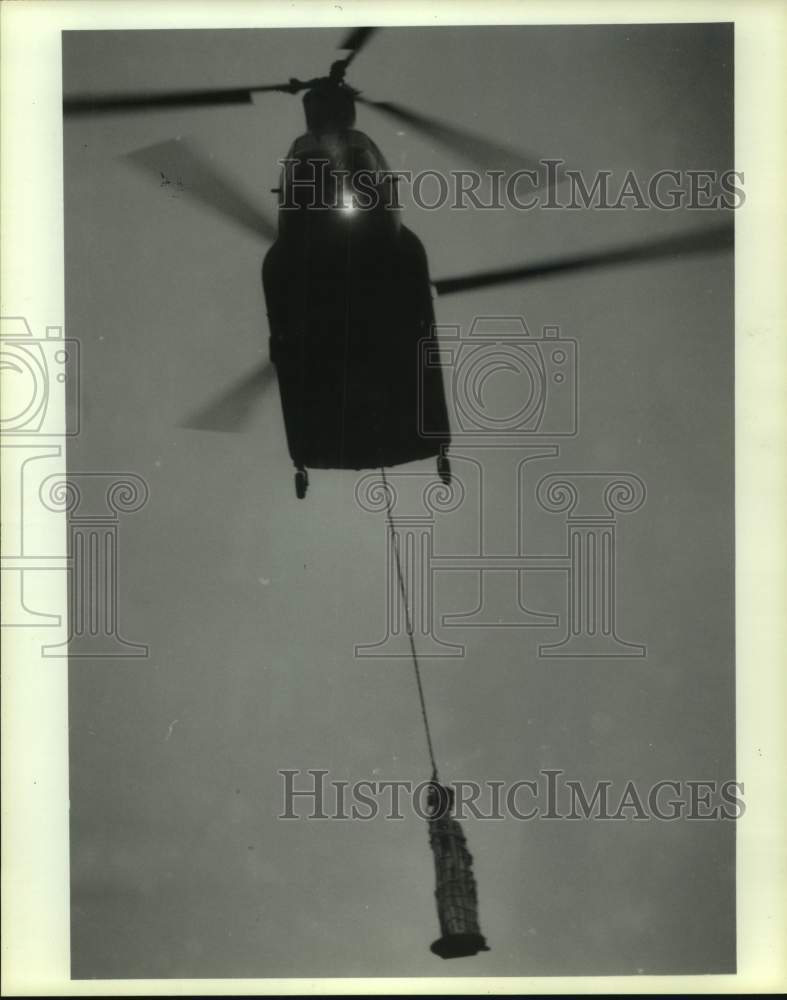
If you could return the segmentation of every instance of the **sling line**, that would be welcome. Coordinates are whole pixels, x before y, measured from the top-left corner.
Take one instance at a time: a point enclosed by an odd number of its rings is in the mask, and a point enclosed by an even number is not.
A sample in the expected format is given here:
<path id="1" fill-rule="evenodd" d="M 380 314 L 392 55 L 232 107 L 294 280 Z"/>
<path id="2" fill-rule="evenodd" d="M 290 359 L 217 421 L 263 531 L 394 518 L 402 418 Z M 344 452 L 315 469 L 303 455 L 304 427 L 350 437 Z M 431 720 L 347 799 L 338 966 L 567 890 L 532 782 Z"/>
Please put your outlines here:
<path id="1" fill-rule="evenodd" d="M 380 466 L 385 495 L 387 520 L 395 559 L 395 564 L 402 601 L 404 607 L 405 625 L 409 641 L 414 670 L 430 761 L 432 768 L 432 780 L 438 781 L 438 771 L 434 753 L 418 658 L 414 640 L 414 632 L 410 616 L 407 590 L 401 563 L 399 548 L 399 538 L 395 529 L 392 514 L 392 495 L 388 485 L 384 467 Z"/>

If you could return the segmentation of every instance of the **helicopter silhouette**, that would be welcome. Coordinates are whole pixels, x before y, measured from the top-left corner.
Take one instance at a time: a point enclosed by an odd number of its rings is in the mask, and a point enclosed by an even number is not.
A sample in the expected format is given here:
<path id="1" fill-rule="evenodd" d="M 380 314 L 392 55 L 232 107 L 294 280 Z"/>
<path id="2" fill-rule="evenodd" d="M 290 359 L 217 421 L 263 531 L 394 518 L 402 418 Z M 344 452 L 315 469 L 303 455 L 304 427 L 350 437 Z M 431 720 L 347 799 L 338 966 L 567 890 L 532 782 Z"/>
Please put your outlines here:
<path id="1" fill-rule="evenodd" d="M 76 114 L 251 103 L 255 94 L 268 92 L 303 93 L 306 132 L 294 141 L 282 165 L 277 226 L 200 152 L 182 140 L 165 141 L 130 154 L 127 161 L 158 178 L 167 175 L 190 178 L 178 191 L 272 242 L 263 262 L 262 276 L 269 326 L 269 359 L 190 417 L 185 426 L 205 430 L 240 430 L 255 404 L 276 374 L 289 452 L 295 468 L 295 490 L 299 499 L 307 495 L 309 469 L 380 469 L 434 456 L 441 479 L 450 483 L 449 449 L 452 437 L 440 367 L 423 363 L 429 348 L 436 346 L 432 292 L 443 295 L 555 275 L 728 249 L 734 238 L 731 224 L 634 244 L 431 281 L 425 249 L 416 234 L 404 225 L 388 163 L 371 138 L 355 128 L 356 104 L 370 106 L 434 140 L 482 168 L 525 169 L 538 174 L 540 160 L 455 125 L 388 101 L 370 101 L 344 80 L 348 67 L 379 29 L 364 26 L 351 31 L 338 46 L 350 55 L 333 63 L 327 76 L 242 88 L 150 94 L 100 95 L 64 99 L 64 113 Z M 362 174 L 370 178 L 370 207 L 358 203 L 356 180 Z"/>

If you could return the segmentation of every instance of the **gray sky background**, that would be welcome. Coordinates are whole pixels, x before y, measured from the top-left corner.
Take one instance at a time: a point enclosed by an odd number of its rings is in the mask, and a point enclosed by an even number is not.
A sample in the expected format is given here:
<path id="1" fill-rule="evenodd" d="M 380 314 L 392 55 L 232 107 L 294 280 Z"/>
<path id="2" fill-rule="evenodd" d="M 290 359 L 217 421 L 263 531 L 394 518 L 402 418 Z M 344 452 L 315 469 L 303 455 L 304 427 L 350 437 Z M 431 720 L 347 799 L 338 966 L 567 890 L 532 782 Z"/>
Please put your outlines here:
<path id="1" fill-rule="evenodd" d="M 720 972 L 734 968 L 734 828 L 730 823 L 465 823 L 479 886 L 482 927 L 493 950 L 473 959 L 444 964 L 427 951 L 437 934 L 432 865 L 424 822 L 281 823 L 279 768 L 328 767 L 336 779 L 427 777 L 427 766 L 410 663 L 354 659 L 352 645 L 382 637 L 385 593 L 383 520 L 356 508 L 354 473 L 317 472 L 306 502 L 295 499 L 277 392 L 269 392 L 246 435 L 206 434 L 178 427 L 184 417 L 268 354 L 259 268 L 266 246 L 135 173 L 119 157 L 176 135 L 196 138 L 274 214 L 279 159 L 304 128 L 300 99 L 274 93 L 246 107 L 74 119 L 64 128 L 67 335 L 82 340 L 82 432 L 70 448 L 70 469 L 135 472 L 150 484 L 150 503 L 121 523 L 121 627 L 127 638 L 151 645 L 149 661 L 71 661 L 70 670 L 73 964 L 74 977 L 183 977 L 594 974 Z M 634 267 L 437 299 L 437 322 L 468 326 L 475 315 L 522 313 L 533 331 L 552 323 L 580 342 L 581 435 L 531 476 L 562 470 L 631 470 L 648 484 L 647 505 L 620 525 L 620 636 L 649 646 L 645 660 L 538 660 L 537 644 L 552 638 L 545 631 L 467 630 L 465 660 L 424 661 L 425 683 L 443 779 L 518 780 L 550 767 L 590 781 L 734 778 L 733 576 L 733 269 L 731 255 Z M 590 172 L 732 168 L 732 30 L 719 24 L 572 28 L 388 29 L 356 61 L 349 80 L 372 98 L 401 102 Z M 322 74 L 335 56 L 339 32 L 275 31 L 70 33 L 64 36 L 64 93 L 238 86 Z M 435 278 L 712 224 L 711 212 L 450 212 L 407 213 L 426 247 Z M 365 108 L 357 121 L 398 168 L 455 170 L 469 165 Z M 526 515 L 530 551 L 562 551 L 564 523 L 531 510 Z M 454 541 L 475 535 L 478 511 L 471 497 L 445 529 Z M 553 611 L 561 581 L 535 581 L 528 592 L 531 605 Z M 460 611 L 475 603 L 470 582 L 456 585 Z"/>

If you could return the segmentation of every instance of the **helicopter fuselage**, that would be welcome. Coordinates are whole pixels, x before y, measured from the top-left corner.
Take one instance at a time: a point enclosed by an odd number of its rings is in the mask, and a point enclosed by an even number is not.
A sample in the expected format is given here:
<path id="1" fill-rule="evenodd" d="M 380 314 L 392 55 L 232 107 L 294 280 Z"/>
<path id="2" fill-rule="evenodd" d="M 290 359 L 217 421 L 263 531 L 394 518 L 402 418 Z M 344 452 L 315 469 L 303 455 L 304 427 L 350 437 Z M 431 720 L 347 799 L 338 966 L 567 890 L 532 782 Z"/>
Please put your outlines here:
<path id="1" fill-rule="evenodd" d="M 269 322 L 271 359 L 276 366 L 289 451 L 296 468 L 368 469 L 444 455 L 450 436 L 441 370 L 423 364 L 425 352 L 434 341 L 434 318 L 427 260 L 421 241 L 402 223 L 390 189 L 379 188 L 371 206 L 357 203 L 355 192 L 360 172 L 380 177 L 380 185 L 391 184 L 383 156 L 366 134 L 351 129 L 320 135 L 308 132 L 294 142 L 282 170 L 278 238 L 265 257 L 262 276 Z"/>

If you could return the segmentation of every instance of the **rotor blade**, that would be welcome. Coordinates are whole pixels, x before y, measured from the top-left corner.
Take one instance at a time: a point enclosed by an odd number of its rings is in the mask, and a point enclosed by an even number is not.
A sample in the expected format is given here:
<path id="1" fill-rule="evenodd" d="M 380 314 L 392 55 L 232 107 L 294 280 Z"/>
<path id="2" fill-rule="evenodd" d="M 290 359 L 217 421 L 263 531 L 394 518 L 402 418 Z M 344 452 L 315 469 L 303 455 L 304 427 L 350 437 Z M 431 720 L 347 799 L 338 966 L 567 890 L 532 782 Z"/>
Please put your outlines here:
<path id="1" fill-rule="evenodd" d="M 277 227 L 253 202 L 241 189 L 235 181 L 224 175 L 210 160 L 209 156 L 183 140 L 168 140 L 133 152 L 123 157 L 133 166 L 153 176 L 161 186 L 172 187 L 173 192 L 180 193 L 211 209 L 240 226 L 269 241 L 276 240 Z"/>
<path id="2" fill-rule="evenodd" d="M 240 379 L 206 406 L 186 419 L 181 426 L 197 430 L 223 432 L 235 432 L 243 430 L 251 417 L 254 404 L 274 378 L 274 367 L 268 360 Z"/>
<path id="3" fill-rule="evenodd" d="M 395 103 L 374 101 L 358 96 L 356 100 L 385 114 L 404 124 L 408 125 L 428 138 L 435 140 L 452 151 L 464 157 L 482 170 L 496 169 L 508 173 L 520 170 L 535 171 L 539 177 L 530 184 L 530 190 L 537 190 L 548 183 L 547 172 L 541 161 L 536 155 L 522 153 L 512 147 L 485 138 L 449 122 L 422 114 Z M 556 170 L 558 180 L 563 172 Z"/>
<path id="4" fill-rule="evenodd" d="M 152 93 L 136 93 L 112 95 L 80 95 L 64 98 L 63 109 L 65 115 L 81 115 L 95 113 L 128 112 L 155 109 L 222 106 L 236 104 L 250 104 L 254 93 L 277 91 L 291 92 L 291 84 L 278 84 L 269 86 L 193 91 L 183 91 Z"/>
<path id="5" fill-rule="evenodd" d="M 347 62 L 348 65 L 368 42 L 371 36 L 379 30 L 377 27 L 359 27 L 352 30 L 343 40 L 338 47 L 339 49 L 350 50 L 352 54 L 348 57 Z"/>
<path id="6" fill-rule="evenodd" d="M 550 277 L 571 272 L 596 270 L 641 262 L 673 258 L 679 259 L 684 255 L 718 252 L 732 248 L 734 243 L 734 224 L 727 223 L 717 227 L 676 236 L 665 237 L 647 242 L 555 259 L 513 268 L 482 272 L 438 280 L 432 283 L 438 294 L 444 295 L 514 282 Z"/>

